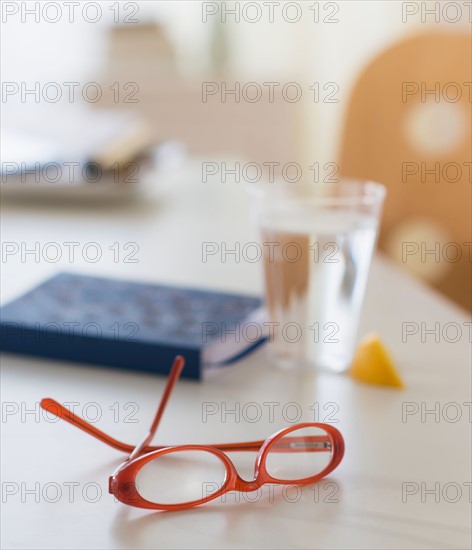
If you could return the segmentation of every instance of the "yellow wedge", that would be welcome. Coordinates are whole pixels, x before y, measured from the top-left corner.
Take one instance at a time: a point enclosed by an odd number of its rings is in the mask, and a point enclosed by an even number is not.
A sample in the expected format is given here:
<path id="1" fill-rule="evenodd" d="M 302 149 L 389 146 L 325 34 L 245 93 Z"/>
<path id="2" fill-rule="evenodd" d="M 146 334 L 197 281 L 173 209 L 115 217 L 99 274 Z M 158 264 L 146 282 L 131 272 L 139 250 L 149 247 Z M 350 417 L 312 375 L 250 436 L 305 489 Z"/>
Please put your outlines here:
<path id="1" fill-rule="evenodd" d="M 405 385 L 396 370 L 388 352 L 377 335 L 373 334 L 363 339 L 360 343 L 357 349 L 349 371 L 349 374 L 355 379 L 367 383 L 400 388 L 404 388 Z"/>

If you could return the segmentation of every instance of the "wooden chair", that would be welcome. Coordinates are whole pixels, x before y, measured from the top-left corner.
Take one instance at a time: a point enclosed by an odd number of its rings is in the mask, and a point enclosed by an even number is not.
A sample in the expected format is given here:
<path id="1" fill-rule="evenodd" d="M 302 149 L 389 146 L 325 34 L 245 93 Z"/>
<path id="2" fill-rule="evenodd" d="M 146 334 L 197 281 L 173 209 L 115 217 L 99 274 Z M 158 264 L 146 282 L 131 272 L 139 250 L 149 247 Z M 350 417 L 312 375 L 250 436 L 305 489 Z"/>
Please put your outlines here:
<path id="1" fill-rule="evenodd" d="M 435 32 L 411 37 L 393 46 L 373 60 L 363 72 L 355 85 L 348 107 L 340 154 L 340 172 L 345 175 L 372 179 L 384 183 L 388 190 L 380 236 L 380 247 L 462 306 L 472 310 L 471 242 L 472 238 L 472 150 L 471 137 L 472 115 L 472 44 L 470 35 L 439 33 Z"/>

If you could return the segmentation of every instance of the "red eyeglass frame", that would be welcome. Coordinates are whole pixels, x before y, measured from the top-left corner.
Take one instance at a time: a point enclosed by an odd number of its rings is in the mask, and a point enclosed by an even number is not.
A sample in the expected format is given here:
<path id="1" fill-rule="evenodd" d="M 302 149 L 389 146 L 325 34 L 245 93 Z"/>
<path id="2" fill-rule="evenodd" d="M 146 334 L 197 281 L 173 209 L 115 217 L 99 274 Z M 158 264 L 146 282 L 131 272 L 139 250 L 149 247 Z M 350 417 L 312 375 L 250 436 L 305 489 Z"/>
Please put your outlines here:
<path id="1" fill-rule="evenodd" d="M 109 436 L 73 413 L 51 398 L 44 398 L 41 402 L 41 407 L 50 413 L 68 422 L 110 446 L 131 455 L 121 464 L 109 478 L 109 492 L 124 504 L 147 509 L 171 511 L 183 510 L 209 502 L 230 491 L 251 492 L 268 483 L 276 484 L 303 485 L 315 483 L 327 475 L 338 466 L 344 456 L 344 441 L 340 432 L 331 425 L 322 423 L 305 423 L 297 424 L 281 430 L 264 440 L 245 442 L 204 445 L 154 446 L 149 445 L 156 432 L 169 398 L 185 364 L 183 357 L 176 356 L 164 392 L 148 434 L 139 445 L 135 446 L 123 443 Z M 147 500 L 140 495 L 137 488 L 136 477 L 142 467 L 149 462 L 161 456 L 182 451 L 198 451 L 209 452 L 221 460 L 225 467 L 226 473 L 225 479 L 220 489 L 201 499 L 177 504 L 159 504 Z M 328 452 L 332 452 L 331 460 L 325 468 L 314 476 L 293 480 L 283 480 L 275 478 L 267 472 L 266 461 L 269 452 Z M 233 463 L 224 452 L 258 451 L 255 466 L 255 478 L 251 481 L 246 481 L 240 477 Z M 327 436 L 301 436 L 285 437 L 293 431 L 310 427 L 323 429 Z"/>

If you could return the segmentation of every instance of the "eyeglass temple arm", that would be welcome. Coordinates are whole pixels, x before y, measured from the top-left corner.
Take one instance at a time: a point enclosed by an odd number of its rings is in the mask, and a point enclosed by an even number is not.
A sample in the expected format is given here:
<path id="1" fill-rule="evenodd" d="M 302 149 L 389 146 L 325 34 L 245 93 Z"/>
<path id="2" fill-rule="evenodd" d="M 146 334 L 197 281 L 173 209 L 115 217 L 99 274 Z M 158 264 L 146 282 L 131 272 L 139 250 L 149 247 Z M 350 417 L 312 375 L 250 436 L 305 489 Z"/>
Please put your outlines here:
<path id="1" fill-rule="evenodd" d="M 129 461 L 144 452 L 150 452 L 164 448 L 167 446 L 148 446 L 156 432 L 168 401 L 184 367 L 185 362 L 183 356 L 176 356 L 162 398 L 148 434 L 138 446 L 130 445 L 119 441 L 90 424 L 56 401 L 50 398 L 44 398 L 41 402 L 41 407 L 50 413 L 66 421 L 106 444 L 122 452 L 130 453 Z M 293 436 L 295 437 L 285 437 L 274 445 L 272 451 L 281 452 L 310 452 L 329 451 L 331 447 L 329 436 L 311 436 L 307 438 Z M 247 442 L 216 444 L 210 445 L 223 451 L 230 452 L 258 451 L 265 441 L 265 440 Z"/>
<path id="2" fill-rule="evenodd" d="M 185 363 L 182 356 L 176 356 L 162 397 L 155 417 L 151 426 L 149 433 L 143 441 L 137 446 L 126 444 L 115 439 L 106 434 L 94 426 L 90 424 L 56 401 L 50 398 L 44 398 L 41 402 L 41 407 L 48 412 L 66 421 L 110 446 L 116 449 L 127 453 L 131 453 L 131 459 L 143 451 L 148 452 L 152 450 L 156 450 L 164 447 L 148 447 L 149 442 L 155 434 L 171 393 L 181 373 Z"/>
<path id="3" fill-rule="evenodd" d="M 106 444 L 120 451 L 128 454 L 132 453 L 136 446 L 124 443 L 110 436 L 87 422 L 69 409 L 65 407 L 58 402 L 51 398 L 44 398 L 41 402 L 41 406 L 47 413 L 58 417 Z M 240 443 L 227 443 L 219 445 L 210 445 L 224 451 L 258 451 L 264 442 L 264 440 Z M 168 445 L 162 446 L 147 446 L 141 448 L 141 452 L 149 452 L 168 447 Z"/>
<path id="4" fill-rule="evenodd" d="M 131 460 L 140 455 L 148 446 L 148 445 L 154 436 L 156 432 L 172 392 L 180 376 L 185 364 L 185 359 L 181 356 L 177 356 L 174 360 L 166 386 L 153 421 L 150 428 L 147 436 L 143 439 L 141 443 L 134 448 L 130 455 L 128 460 Z"/>
<path id="5" fill-rule="evenodd" d="M 332 450 L 332 443 L 329 435 L 321 435 L 317 436 L 285 436 L 271 446 L 271 452 L 328 452 Z M 211 446 L 226 452 L 235 452 L 258 451 L 265 442 L 264 439 L 259 441 L 219 444 L 212 444 Z"/>
<path id="6" fill-rule="evenodd" d="M 123 452 L 130 453 L 134 448 L 134 446 L 123 443 L 111 437 L 94 426 L 90 424 L 68 409 L 56 401 L 50 398 L 44 398 L 41 402 L 41 407 L 49 413 L 58 417 L 64 420 L 99 440 L 116 449 Z"/>
<path id="7" fill-rule="evenodd" d="M 94 426 L 90 424 L 56 401 L 50 398 L 44 398 L 41 402 L 41 407 L 49 413 L 58 417 L 64 420 L 106 444 L 124 453 L 132 453 L 136 447 L 122 442 L 108 435 Z M 318 451 L 329 451 L 328 447 L 320 448 L 305 446 L 294 446 L 290 447 L 291 440 L 301 439 L 310 441 L 315 438 L 321 442 L 330 443 L 328 436 L 312 436 L 309 438 L 297 438 L 296 436 L 291 438 L 286 437 L 275 445 L 272 451 L 283 452 Z M 257 452 L 266 440 L 257 440 L 259 441 L 217 444 L 209 445 L 222 451 L 231 452 Z M 168 446 L 147 446 L 146 442 L 146 446 L 141 448 L 140 452 L 149 452 L 162 449 Z M 151 429 L 154 427 L 154 421 Z"/>

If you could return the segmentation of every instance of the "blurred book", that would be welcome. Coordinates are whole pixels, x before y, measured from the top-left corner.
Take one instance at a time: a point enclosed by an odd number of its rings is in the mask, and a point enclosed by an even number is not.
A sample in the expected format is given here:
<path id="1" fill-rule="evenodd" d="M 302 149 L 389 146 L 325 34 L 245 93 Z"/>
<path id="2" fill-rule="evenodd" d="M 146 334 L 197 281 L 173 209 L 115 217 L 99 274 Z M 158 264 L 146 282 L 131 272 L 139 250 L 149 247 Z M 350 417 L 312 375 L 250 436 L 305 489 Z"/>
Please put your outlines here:
<path id="1" fill-rule="evenodd" d="M 154 166 L 155 156 L 155 143 L 152 133 L 145 123 L 135 115 L 122 112 L 98 110 L 75 107 L 54 113 L 45 108 L 34 113 L 35 124 L 30 126 L 26 123 L 7 120 L 2 129 L 0 156 L 0 170 L 2 197 L 26 195 L 30 197 L 49 194 L 53 196 L 108 196 L 110 191 L 122 196 L 136 193 L 147 169 Z"/>
<path id="2" fill-rule="evenodd" d="M 0 309 L 0 348 L 4 351 L 158 373 L 167 373 L 175 356 L 180 353 L 186 360 L 185 376 L 196 379 L 201 379 L 204 365 L 219 365 L 233 362 L 266 341 L 261 329 L 263 313 L 261 300 L 257 297 L 217 292 L 148 284 L 62 273 L 48 280 L 21 297 Z"/>

